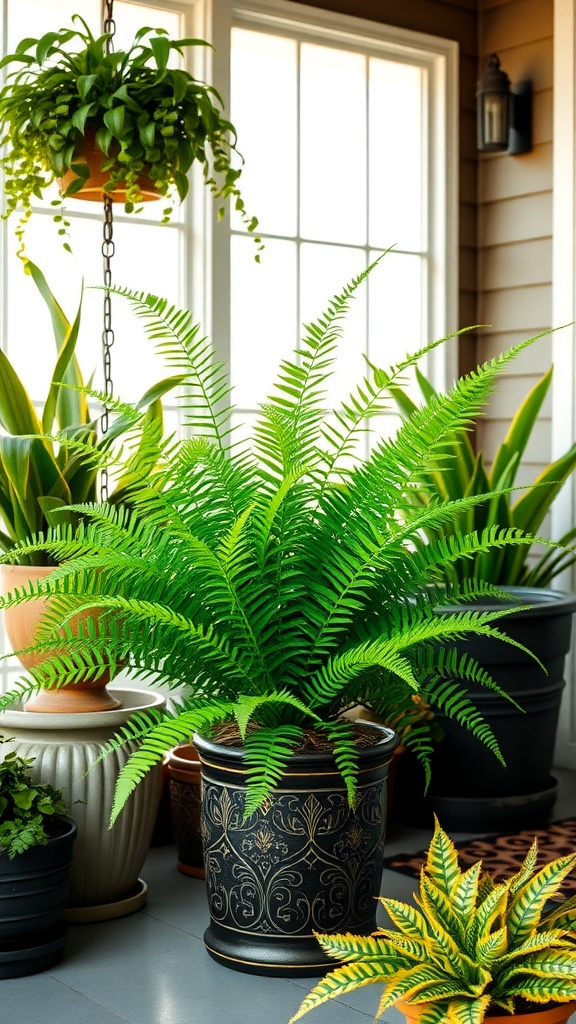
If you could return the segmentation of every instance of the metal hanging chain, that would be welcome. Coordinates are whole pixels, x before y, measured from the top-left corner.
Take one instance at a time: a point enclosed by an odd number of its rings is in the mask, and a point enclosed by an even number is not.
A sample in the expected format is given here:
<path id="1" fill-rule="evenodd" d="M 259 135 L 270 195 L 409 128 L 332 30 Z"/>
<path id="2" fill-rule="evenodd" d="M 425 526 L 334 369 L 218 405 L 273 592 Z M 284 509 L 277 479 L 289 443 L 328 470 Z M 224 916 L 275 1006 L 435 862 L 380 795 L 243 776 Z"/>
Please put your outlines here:
<path id="1" fill-rule="evenodd" d="M 112 283 L 111 262 L 115 249 L 113 238 L 113 201 L 109 195 L 104 196 L 103 240 L 102 245 L 104 298 L 103 303 L 103 325 L 102 340 L 104 391 L 107 400 L 113 393 L 113 384 L 111 372 L 111 350 L 114 343 L 114 332 L 112 326 L 112 306 L 110 290 Z M 116 28 L 113 18 L 113 0 L 103 0 L 102 9 L 102 18 L 103 32 L 106 36 L 105 46 L 107 55 L 113 52 L 113 38 Z M 102 503 L 108 501 L 108 471 L 106 466 L 101 469 L 100 488 L 100 499 Z M 100 420 L 102 436 L 106 436 L 109 426 L 109 409 L 106 403 Z"/>

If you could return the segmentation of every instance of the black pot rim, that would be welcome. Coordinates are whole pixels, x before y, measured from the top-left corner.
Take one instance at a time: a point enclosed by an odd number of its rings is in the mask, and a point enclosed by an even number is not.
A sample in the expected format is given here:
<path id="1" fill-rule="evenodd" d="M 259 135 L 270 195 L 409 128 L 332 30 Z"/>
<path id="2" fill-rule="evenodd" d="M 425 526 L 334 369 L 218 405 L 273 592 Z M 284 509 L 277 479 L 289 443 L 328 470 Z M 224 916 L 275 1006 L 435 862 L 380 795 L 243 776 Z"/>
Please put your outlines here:
<path id="1" fill-rule="evenodd" d="M 542 588 L 522 586 L 504 586 L 500 589 L 505 593 L 510 595 L 510 600 L 501 600 L 495 599 L 491 601 L 482 600 L 442 606 L 437 610 L 442 613 L 455 613 L 472 607 L 474 611 L 487 612 L 507 608 L 516 604 L 521 605 L 527 604 L 533 606 L 506 617 L 522 618 L 549 617 L 572 614 L 576 611 L 576 593 L 572 592 L 556 591 L 549 588 Z"/>
<path id="2" fill-rule="evenodd" d="M 376 723 L 359 720 L 355 723 L 371 729 L 380 736 L 372 746 L 358 748 L 359 760 L 362 765 L 372 764 L 375 760 L 381 761 L 383 755 L 389 755 L 390 759 L 394 751 L 400 744 L 400 738 L 392 729 Z M 195 733 L 193 739 L 193 744 L 196 749 L 201 762 L 205 762 L 207 755 L 225 757 L 228 761 L 236 762 L 240 766 L 244 759 L 244 752 L 243 748 L 216 743 L 212 740 L 202 737 Z M 308 764 L 312 757 L 318 768 L 325 767 L 334 770 L 335 764 L 333 754 L 329 751 L 309 751 L 295 753 L 290 756 L 287 763 L 287 774 L 290 774 L 290 768 L 298 769 Z"/>
<path id="3" fill-rule="evenodd" d="M 78 829 L 76 821 L 67 815 L 60 814 L 52 816 L 51 820 L 62 822 L 67 826 L 60 834 L 49 836 L 46 846 L 53 846 L 59 843 L 66 843 L 76 838 Z M 37 845 L 30 847 L 16 856 L 12 861 L 14 865 L 22 862 L 22 858 L 26 858 L 30 853 L 42 848 L 42 846 Z M 4 848 L 0 846 L 0 861 L 8 861 L 9 859 L 4 852 Z"/>

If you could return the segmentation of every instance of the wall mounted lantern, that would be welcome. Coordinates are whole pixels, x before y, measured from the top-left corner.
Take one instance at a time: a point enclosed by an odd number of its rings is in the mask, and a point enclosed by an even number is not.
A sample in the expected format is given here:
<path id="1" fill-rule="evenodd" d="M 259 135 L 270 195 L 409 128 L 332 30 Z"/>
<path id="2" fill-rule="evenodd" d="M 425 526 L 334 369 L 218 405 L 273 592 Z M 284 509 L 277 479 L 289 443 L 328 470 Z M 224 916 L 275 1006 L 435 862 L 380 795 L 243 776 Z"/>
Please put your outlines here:
<path id="1" fill-rule="evenodd" d="M 506 152 L 512 155 L 518 155 L 529 151 L 532 147 L 532 83 L 528 81 L 522 82 L 512 88 L 508 76 L 500 67 L 500 60 L 494 53 L 489 56 L 486 69 L 481 76 L 477 84 L 477 149 L 484 152 Z"/>

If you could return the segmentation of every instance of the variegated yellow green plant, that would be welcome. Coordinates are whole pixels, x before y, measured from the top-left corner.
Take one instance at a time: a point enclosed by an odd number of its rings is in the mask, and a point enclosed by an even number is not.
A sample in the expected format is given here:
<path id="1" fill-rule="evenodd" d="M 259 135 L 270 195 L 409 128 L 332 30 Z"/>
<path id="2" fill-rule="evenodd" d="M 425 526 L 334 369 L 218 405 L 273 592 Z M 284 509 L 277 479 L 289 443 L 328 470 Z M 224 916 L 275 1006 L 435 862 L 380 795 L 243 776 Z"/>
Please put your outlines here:
<path id="1" fill-rule="evenodd" d="M 384 985 L 377 1017 L 394 1004 L 409 1004 L 412 1012 L 418 1010 L 418 1024 L 480 1024 L 486 1016 L 517 1012 L 517 1000 L 534 1004 L 534 1010 L 550 1003 L 566 1003 L 576 999 L 576 896 L 548 909 L 548 901 L 558 893 L 565 878 L 576 864 L 576 854 L 561 857 L 541 867 L 537 867 L 537 840 L 532 845 L 519 871 L 504 882 L 496 882 L 490 874 L 483 872 L 481 860 L 464 872 L 460 869 L 455 846 L 437 822 L 422 872 L 416 907 L 389 898 L 380 899 L 396 930 L 382 929 L 370 936 L 344 935 L 318 935 L 321 946 L 332 958 L 346 962 L 321 980 L 303 1002 L 290 1024 L 321 1003 L 373 983 Z"/>
<path id="2" fill-rule="evenodd" d="M 433 534 L 436 539 L 439 534 L 447 539 L 495 525 L 520 529 L 537 536 L 554 499 L 576 467 L 576 444 L 545 468 L 527 488 L 515 493 L 507 489 L 516 487 L 517 475 L 539 413 L 550 386 L 553 371 L 551 367 L 524 398 L 513 418 L 508 431 L 489 466 L 482 450 L 475 452 L 469 430 L 459 429 L 447 440 L 446 449 L 421 478 L 418 486 L 411 491 L 412 499 L 425 507 L 439 500 L 457 500 L 462 497 L 496 491 L 492 498 L 463 510 Z M 485 579 L 502 586 L 518 585 L 544 587 L 557 575 L 576 561 L 574 549 L 569 547 L 576 538 L 576 527 L 559 539 L 559 547 L 547 549 L 539 559 L 529 558 L 531 547 L 493 551 L 463 561 L 449 570 L 461 579 Z M 405 390 L 395 384 L 391 390 L 403 418 L 410 418 L 418 407 Z M 416 377 L 426 406 L 432 408 L 438 395 L 423 373 L 417 368 Z"/>
<path id="3" fill-rule="evenodd" d="M 114 442 L 125 436 L 136 426 L 139 416 L 146 417 L 160 430 L 162 422 L 161 397 L 182 380 L 181 375 L 167 378 L 151 387 L 133 409 L 121 406 L 105 437 L 98 433 L 98 419 L 91 419 L 84 380 L 75 353 L 80 325 L 82 298 L 74 320 L 70 322 L 52 293 L 42 272 L 29 261 L 30 274 L 46 303 L 51 317 L 54 337 L 58 354 L 42 412 L 38 413 L 29 394 L 6 354 L 0 349 L 0 543 L 0 550 L 7 551 L 58 524 L 74 525 L 78 520 L 78 513 L 64 507 L 96 499 L 98 470 L 107 463 L 115 465 Z M 133 450 L 117 470 L 117 483 L 108 500 L 114 505 L 124 498 L 136 457 Z M 22 552 L 18 559 L 27 564 L 51 564 L 51 558 L 42 552 Z"/>

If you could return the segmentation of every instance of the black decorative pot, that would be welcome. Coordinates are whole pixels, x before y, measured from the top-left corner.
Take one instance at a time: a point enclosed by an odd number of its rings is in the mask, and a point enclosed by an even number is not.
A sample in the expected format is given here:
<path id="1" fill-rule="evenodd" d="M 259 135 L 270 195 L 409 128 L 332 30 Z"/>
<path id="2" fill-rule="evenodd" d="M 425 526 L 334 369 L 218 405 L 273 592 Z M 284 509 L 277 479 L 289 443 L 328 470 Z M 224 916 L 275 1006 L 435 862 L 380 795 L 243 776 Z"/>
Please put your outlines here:
<path id="1" fill-rule="evenodd" d="M 67 897 L 74 842 L 77 832 L 76 823 L 68 817 L 60 816 L 54 820 L 57 830 L 46 845 L 32 847 L 12 859 L 4 854 L 0 855 L 0 978 L 18 977 L 46 969 L 60 960 L 68 930 L 61 920 Z"/>
<path id="2" fill-rule="evenodd" d="M 506 766 L 502 765 L 488 748 L 455 721 L 436 710 L 437 720 L 444 734 L 434 753 L 429 796 L 419 804 L 408 798 L 408 789 L 413 793 L 423 792 L 423 777 L 418 784 L 414 778 L 401 780 L 403 797 L 399 804 L 401 819 L 429 825 L 432 812 L 436 813 L 444 829 L 470 831 L 530 826 L 546 819 L 557 797 L 557 782 L 551 774 L 564 679 L 565 658 L 570 648 L 573 614 L 576 609 L 576 595 L 539 588 L 508 587 L 516 603 L 533 605 L 530 609 L 503 618 L 495 624 L 499 630 L 526 647 L 538 658 L 542 665 L 523 651 L 503 641 L 480 635 L 469 637 L 457 646 L 477 660 L 520 708 L 491 690 L 462 681 L 462 686 L 497 738 Z M 474 610 L 504 606 L 498 602 L 494 604 L 474 604 Z"/>
<path id="3" fill-rule="evenodd" d="M 261 808 L 242 823 L 246 786 L 246 772 L 242 750 L 193 737 L 202 765 L 202 826 L 210 925 L 203 936 L 209 955 L 227 967 L 250 973 L 277 976 L 317 975 L 334 967 L 334 962 L 320 951 L 313 932 L 353 932 L 367 934 L 376 929 L 376 900 L 381 884 L 388 765 L 399 739 L 391 730 L 367 723 L 362 729 L 373 731 L 375 741 L 359 751 L 360 763 L 358 801 L 354 811 L 349 807 L 344 783 L 331 753 L 311 752 L 294 754 L 278 787 Z"/>

